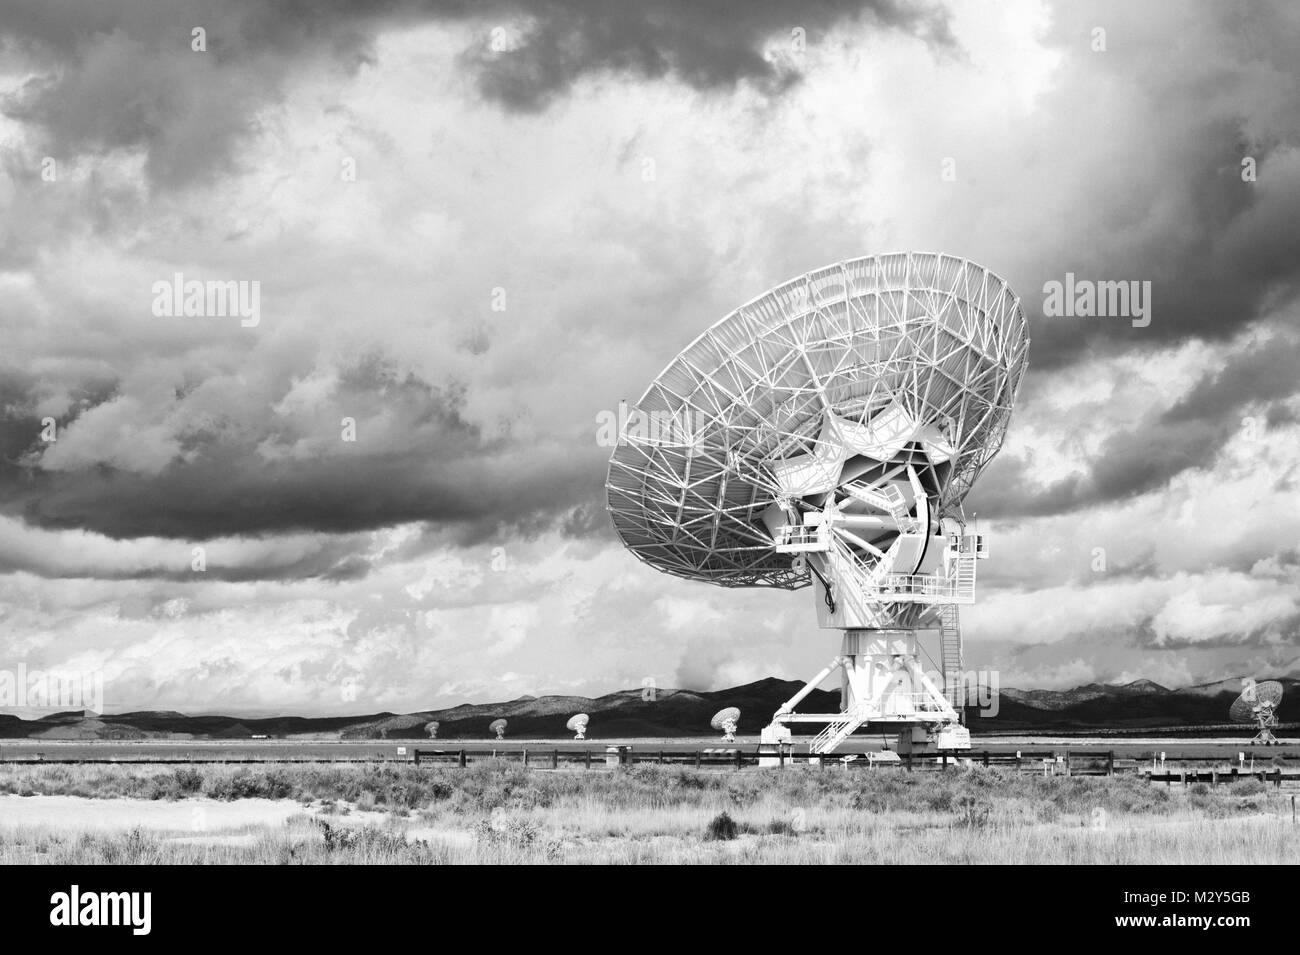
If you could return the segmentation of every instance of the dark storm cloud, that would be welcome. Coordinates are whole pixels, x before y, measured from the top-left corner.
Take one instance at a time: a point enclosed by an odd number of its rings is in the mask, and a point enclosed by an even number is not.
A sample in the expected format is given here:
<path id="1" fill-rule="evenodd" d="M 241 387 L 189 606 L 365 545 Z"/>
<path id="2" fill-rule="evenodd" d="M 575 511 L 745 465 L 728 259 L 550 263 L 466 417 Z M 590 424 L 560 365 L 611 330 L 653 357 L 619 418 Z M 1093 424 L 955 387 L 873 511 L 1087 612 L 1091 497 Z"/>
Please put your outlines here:
<path id="1" fill-rule="evenodd" d="M 698 89 L 729 89 L 746 80 L 769 92 L 779 92 L 798 78 L 764 56 L 762 46 L 777 36 L 789 41 L 792 29 L 803 28 L 808 42 L 816 42 L 816 34 L 843 20 L 860 16 L 870 23 L 916 35 L 932 44 L 952 45 L 945 15 L 923 6 L 879 0 L 815 0 L 794 6 L 776 0 L 751 0 L 747 2 L 706 2 L 682 0 L 654 3 L 593 0 L 544 0 L 535 4 L 493 3 L 485 5 L 495 13 L 526 12 L 537 18 L 537 27 L 526 35 L 521 48 L 504 54 L 477 47 L 464 57 L 477 68 L 482 94 L 515 110 L 538 111 L 580 79 L 593 74 L 626 75 L 644 79 L 675 78 Z"/>
<path id="2" fill-rule="evenodd" d="M 1085 473 L 1039 489 L 1033 461 L 999 457 L 975 489 L 967 505 L 987 515 L 1031 517 L 1067 513 L 1157 490 L 1183 470 L 1211 467 L 1227 441 L 1240 431 L 1246 407 L 1254 402 L 1280 402 L 1300 390 L 1300 349 L 1287 333 L 1298 325 L 1294 303 L 1300 288 L 1300 63 L 1292 54 L 1300 38 L 1300 11 L 1285 5 L 1256 4 L 1248 7 L 1182 6 L 1188 46 L 1185 56 L 1152 56 L 1167 22 L 1128 6 L 1083 10 L 1065 5 L 1056 7 L 1051 40 L 1064 55 L 1058 88 L 1040 107 L 1058 118 L 1060 136 L 1076 137 L 1079 150 L 1097 149 L 1090 162 L 1098 178 L 1072 222 L 1014 276 L 1031 324 L 1030 374 L 1021 401 L 1027 406 L 1054 387 L 1053 376 L 1068 365 L 1198 340 L 1225 345 L 1252 325 L 1265 324 L 1283 332 L 1264 346 L 1230 357 L 1222 369 L 1205 377 L 1173 406 L 1165 410 L 1133 409 L 1133 424 L 1106 439 Z M 1063 280 L 1068 271 L 1078 280 L 1151 282 L 1151 322 L 1136 328 L 1127 317 L 1053 317 L 1044 315 L 1043 283 Z M 1075 117 L 1083 88 L 1101 103 L 1121 94 L 1140 121 L 1090 133 Z M 1093 53 L 1087 39 L 1099 22 L 1108 26 L 1108 52 Z M 1260 426 L 1283 424 L 1289 411 L 1278 403 L 1266 408 Z M 1118 121 L 1121 103 L 1116 100 L 1099 118 Z M 1254 181 L 1243 180 L 1243 158 L 1253 160 Z M 1070 441 L 1069 425 L 1062 424 L 1057 437 Z"/>
<path id="3" fill-rule="evenodd" d="M 176 435 L 179 447 L 194 454 L 179 454 L 158 471 L 137 471 L 105 464 L 66 466 L 49 461 L 55 451 L 78 447 L 79 418 L 97 406 L 89 401 L 77 404 L 77 413 L 58 423 L 61 439 L 53 446 L 41 441 L 36 392 L 25 392 L 21 376 L 5 379 L 0 410 L 0 441 L 5 441 L 0 469 L 0 509 L 39 528 L 88 530 L 119 539 L 151 536 L 189 540 L 313 531 L 341 534 L 412 521 L 430 521 L 456 528 L 463 546 L 507 534 L 531 537 L 560 523 L 570 533 L 592 525 L 580 505 L 599 494 L 602 451 L 593 444 L 588 455 L 523 447 L 505 438 L 489 438 L 462 417 L 464 389 L 435 387 L 413 375 L 399 376 L 388 362 L 369 354 L 342 369 L 324 404 L 306 412 L 263 413 L 232 427 Z M 365 571 L 322 553 L 300 569 L 308 575 L 354 576 Z M 356 442 L 342 440 L 341 414 L 355 419 Z M 179 391 L 173 399 L 179 408 L 188 397 Z"/>
<path id="4" fill-rule="evenodd" d="M 262 534 L 311 530 L 336 533 L 376 528 L 411 521 L 430 521 L 468 528 L 463 543 L 483 541 L 518 524 L 528 537 L 555 521 L 553 513 L 599 491 L 599 481 L 583 480 L 584 465 L 545 461 L 545 472 L 528 476 L 510 462 L 464 456 L 443 464 L 421 450 L 407 455 L 369 456 L 363 460 L 329 459 L 306 465 L 287 463 L 266 464 L 251 458 L 229 461 L 214 471 L 206 465 L 175 464 L 156 477 L 102 470 L 52 475 L 12 490 L 6 508 L 37 527 L 80 528 L 119 538 L 154 536 L 199 540 L 237 534 Z"/>
<path id="5" fill-rule="evenodd" d="M 42 428 L 41 417 L 36 414 L 32 394 L 36 386 L 35 376 L 18 369 L 13 369 L 0 376 L 0 481 L 10 485 L 24 475 L 20 460 L 39 442 Z"/>
<path id="6" fill-rule="evenodd" d="M 1161 416 L 1165 424 L 1177 424 L 1190 421 L 1220 419 L 1249 402 L 1274 400 L 1294 394 L 1300 385 L 1300 343 L 1273 341 L 1232 358 L 1223 369 L 1202 379 L 1185 397 Z"/>
<path id="7" fill-rule="evenodd" d="M 24 465 L 45 447 L 46 417 L 37 412 L 37 404 L 42 391 L 39 377 L 23 369 L 5 366 L 0 377 L 0 488 L 32 487 L 33 475 Z M 115 386 L 110 382 L 89 382 L 79 387 L 70 395 L 73 414 L 53 421 L 56 441 L 60 431 L 74 415 L 111 399 Z"/>
<path id="8" fill-rule="evenodd" d="M 1271 406 L 1251 422 L 1246 412 L 1252 403 L 1268 402 L 1294 394 L 1300 382 L 1300 342 L 1275 340 L 1231 357 L 1222 369 L 1201 379 L 1180 401 L 1157 415 L 1147 417 L 1136 427 L 1114 433 L 1103 443 L 1086 476 L 1072 476 L 1041 490 L 1027 490 L 1035 487 L 1032 460 L 997 457 L 969 497 L 967 506 L 987 516 L 1028 517 L 1067 513 L 1161 489 L 1173 477 L 1186 470 L 1212 468 L 1225 443 L 1248 427 L 1258 428 L 1259 440 L 1266 440 L 1266 429 L 1285 424 L 1290 412 L 1285 406 Z M 1060 437 L 1065 441 L 1073 437 L 1063 430 Z"/>
<path id="9" fill-rule="evenodd" d="M 1222 447 L 1240 426 L 1222 419 L 1216 422 L 1190 421 L 1118 432 L 1104 441 L 1086 476 L 1073 475 L 1038 490 L 1032 461 L 1006 457 L 996 458 L 968 497 L 965 506 L 983 516 L 1006 518 L 1050 516 L 1072 512 L 1105 503 L 1122 501 L 1163 487 L 1171 478 L 1189 469 L 1211 467 Z"/>
<path id="10" fill-rule="evenodd" d="M 671 77 L 699 89 L 729 89 L 748 79 L 773 94 L 793 82 L 795 75 L 764 58 L 762 44 L 797 27 L 812 35 L 848 18 L 860 17 L 883 28 L 906 31 L 938 45 L 951 44 L 945 17 L 929 7 L 882 0 L 815 0 L 795 8 L 773 0 L 742 3 L 681 0 L 652 4 L 628 0 L 483 0 L 479 2 L 303 0 L 281 3 L 235 0 L 158 4 L 142 0 L 102 0 L 93 4 L 20 0 L 0 6 L 0 35 L 7 53 L 38 74 L 2 106 L 8 115 L 44 129 L 47 150 L 58 157 L 143 146 L 149 179 L 155 186 L 181 186 L 239 167 L 237 144 L 256 129 L 258 108 L 280 99 L 288 75 L 304 60 L 323 59 L 348 72 L 373 61 L 374 38 L 385 29 L 427 22 L 473 22 L 484 35 L 462 54 L 484 97 L 512 110 L 539 110 L 587 75 L 604 74 L 650 79 Z M 531 25 L 518 48 L 502 53 L 491 50 L 491 31 L 507 19 L 526 18 Z M 205 29 L 207 52 L 191 50 L 191 30 Z"/>
<path id="11" fill-rule="evenodd" d="M 353 69 L 368 58 L 375 19 L 392 6 L 333 3 L 262 4 L 240 0 L 185 0 L 160 6 L 147 0 L 108 0 L 92 4 L 23 0 L 0 7 L 0 34 L 7 54 L 37 75 L 2 105 L 7 115 L 39 127 L 45 134 L 44 150 L 62 159 L 126 148 L 144 148 L 147 174 L 154 186 L 173 187 L 211 178 L 238 166 L 237 148 L 243 137 L 257 130 L 256 111 L 280 98 L 287 75 L 307 56 L 327 57 L 342 68 Z M 192 51 L 192 29 L 204 29 L 207 51 Z"/>
<path id="12" fill-rule="evenodd" d="M 426 22 L 473 23 L 479 38 L 462 56 L 483 96 L 511 111 L 537 110 L 589 77 L 669 78 L 705 90 L 729 90 L 744 82 L 777 94 L 792 78 L 761 49 L 799 25 L 815 43 L 818 32 L 852 18 L 949 47 L 946 21 L 926 6 L 823 1 L 795 6 L 764 0 L 741 4 L 483 0 L 479 3 L 186 1 L 164 8 L 142 0 L 110 0 L 90 5 L 22 0 L 0 8 L 0 35 L 38 76 L 6 105 L 9 113 L 41 128 L 58 154 L 138 147 L 155 186 L 182 186 L 237 165 L 237 143 L 254 129 L 255 110 L 280 96 L 292 70 L 309 59 L 349 71 L 372 59 L 375 37 L 385 29 Z M 1153 347 L 1188 338 L 1224 339 L 1294 295 L 1300 271 L 1300 164 L 1287 159 L 1300 137 L 1300 82 L 1281 83 L 1282 94 L 1259 97 L 1246 59 L 1208 74 L 1193 64 L 1132 53 L 1152 50 L 1154 26 L 1112 17 L 1114 48 L 1103 60 L 1080 42 L 1081 14 L 1058 10 L 1053 39 L 1066 56 L 1057 89 L 1041 106 L 1063 129 L 1100 69 L 1144 118 L 1168 120 L 1144 142 L 1116 138 L 1105 158 L 1117 167 L 1158 164 L 1148 195 L 1097 188 L 1078 200 L 1079 221 L 1045 223 L 1055 248 L 1009 275 L 1033 318 L 1031 376 L 1039 376 L 1097 351 Z M 310 529 L 342 533 L 413 520 L 439 521 L 470 545 L 507 531 L 527 538 L 557 525 L 568 536 L 610 532 L 600 505 L 605 453 L 591 446 L 541 452 L 505 439 L 487 439 L 460 419 L 452 389 L 400 381 L 362 364 L 341 375 L 349 411 L 393 390 L 406 397 L 400 418 L 412 432 L 409 445 L 358 446 L 356 455 L 293 456 L 289 449 L 312 432 L 178 433 L 179 447 L 196 453 L 153 474 L 94 464 L 50 470 L 40 466 L 35 384 L 16 378 L 0 419 L 0 508 L 46 528 L 85 528 L 121 538 L 149 535 L 186 539 Z M 1201 383 L 1179 406 L 1107 439 L 1090 473 L 1020 498 L 1030 466 L 1000 457 L 972 496 L 971 505 L 989 516 L 1062 513 L 1156 489 L 1185 468 L 1208 465 L 1238 425 L 1241 403 L 1287 395 L 1287 356 L 1274 351 Z M 1152 325 L 1135 329 L 1122 319 L 1044 319 L 1036 288 L 1070 270 L 1081 278 L 1150 280 L 1155 294 Z M 1253 61 L 1273 75 L 1300 80 L 1293 50 L 1300 17 L 1284 8 L 1255 7 L 1216 14 L 1224 21 L 1243 17 L 1259 26 Z M 530 21 L 516 50 L 494 54 L 487 43 L 496 22 L 518 16 Z M 1258 162 L 1259 182 L 1242 183 L 1239 158 L 1248 152 Z M 209 53 L 191 53 L 189 30 L 207 28 Z M 678 282 L 654 302 L 657 311 L 673 313 Z M 464 345 L 474 355 L 488 352 L 487 335 L 472 333 Z M 348 575 L 364 570 L 325 563 L 306 571 Z M 97 385 L 87 407 L 108 403 L 113 390 Z M 1207 74 L 1220 94 L 1206 107 Z M 1103 129 L 1076 133 L 1106 142 Z"/>
<path id="13" fill-rule="evenodd" d="M 1283 403 L 1274 403 L 1269 409 L 1265 420 L 1268 427 L 1280 427 L 1300 421 L 1300 417 Z"/>
<path id="14" fill-rule="evenodd" d="M 1109 353 L 1161 346 L 1189 339 L 1224 341 L 1297 294 L 1300 282 L 1300 62 L 1293 53 L 1300 42 L 1300 9 L 1284 4 L 1180 6 L 1181 12 L 1155 18 L 1130 5 L 1096 8 L 1062 4 L 1055 6 L 1051 41 L 1064 55 L 1057 92 L 1043 99 L 1041 110 L 1058 124 L 1052 138 L 1071 149 L 1098 150 L 1092 161 L 1095 180 L 1075 215 L 1015 278 L 1032 325 L 1032 364 L 1040 371 L 1071 364 L 1090 352 Z M 1150 326 L 1135 329 L 1124 319 L 1047 317 L 1043 313 L 1043 283 L 1062 280 L 1068 271 L 1080 279 L 1151 281 L 1154 304 Z M 1160 50 L 1171 19 L 1187 32 L 1188 46 L 1182 53 Z M 1102 98 L 1112 99 L 1087 127 L 1078 121 L 1080 98 Z M 1098 23 L 1108 26 L 1107 52 L 1094 53 L 1087 40 Z M 1131 106 L 1142 120 L 1133 126 L 1109 125 Z M 1244 158 L 1254 160 L 1255 181 L 1243 181 Z M 1033 173 L 1050 178 L 1060 167 Z"/>

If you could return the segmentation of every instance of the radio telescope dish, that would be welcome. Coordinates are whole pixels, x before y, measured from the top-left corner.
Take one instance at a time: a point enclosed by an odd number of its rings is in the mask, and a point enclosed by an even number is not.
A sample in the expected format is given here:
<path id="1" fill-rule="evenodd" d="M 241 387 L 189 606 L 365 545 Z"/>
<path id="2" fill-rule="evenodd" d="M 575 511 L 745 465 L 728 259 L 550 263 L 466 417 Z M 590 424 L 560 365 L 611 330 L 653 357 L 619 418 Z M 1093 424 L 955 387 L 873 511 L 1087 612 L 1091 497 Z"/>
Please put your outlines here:
<path id="1" fill-rule="evenodd" d="M 710 721 L 710 726 L 714 729 L 724 733 L 723 742 L 734 742 L 741 711 L 735 707 L 727 707 L 717 712 Z"/>
<path id="2" fill-rule="evenodd" d="M 1257 726 L 1258 732 L 1250 741 L 1255 744 L 1273 745 L 1279 742 L 1270 729 L 1278 724 L 1276 712 L 1283 695 L 1283 685 L 1276 681 L 1266 681 L 1258 683 L 1249 680 L 1241 695 L 1231 704 L 1229 715 L 1232 722 L 1253 724 Z"/>
<path id="3" fill-rule="evenodd" d="M 589 719 L 588 714 L 580 713 L 571 717 L 566 723 L 566 729 L 575 732 L 575 739 L 580 740 L 585 739 L 585 734 Z"/>
<path id="4" fill-rule="evenodd" d="M 426 731 L 431 739 L 436 739 L 440 723 L 436 721 L 429 721 L 424 727 Z"/>
<path id="5" fill-rule="evenodd" d="M 494 732 L 497 739 L 504 739 L 505 730 L 508 724 L 506 719 L 496 719 L 489 724 L 489 731 Z"/>
<path id="6" fill-rule="evenodd" d="M 913 741 L 916 726 L 950 749 L 970 746 L 961 718 L 961 648 L 957 606 L 974 602 L 975 560 L 988 556 L 982 536 L 967 530 L 961 502 L 1001 445 L 1026 364 L 1029 340 L 1020 302 L 1001 278 L 962 258 L 933 253 L 901 253 L 856 259 L 816 270 L 766 292 L 713 325 L 676 357 L 643 394 L 611 456 L 607 482 L 608 508 L 621 539 L 638 558 L 665 573 L 728 587 L 814 588 L 819 626 L 843 631 L 841 655 L 775 714 L 762 742 L 789 742 L 791 722 L 827 722 L 811 751 L 830 752 L 865 722 L 892 724 Z M 793 708 L 835 669 L 844 669 L 840 714 L 795 714 Z M 939 630 L 942 690 L 921 670 L 918 631 Z"/>

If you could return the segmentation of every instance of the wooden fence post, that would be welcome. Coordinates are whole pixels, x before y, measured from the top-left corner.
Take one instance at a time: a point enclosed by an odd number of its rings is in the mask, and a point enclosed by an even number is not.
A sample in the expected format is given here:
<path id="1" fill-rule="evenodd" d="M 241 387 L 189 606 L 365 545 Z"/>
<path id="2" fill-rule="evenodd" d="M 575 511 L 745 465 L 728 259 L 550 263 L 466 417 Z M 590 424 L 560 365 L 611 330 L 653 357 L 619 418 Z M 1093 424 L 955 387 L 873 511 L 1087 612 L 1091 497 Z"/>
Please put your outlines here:
<path id="1" fill-rule="evenodd" d="M 558 749 L 553 750 L 552 763 L 552 769 L 558 769 Z"/>
<path id="2" fill-rule="evenodd" d="M 466 754 L 464 749 L 460 749 L 458 755 L 458 764 L 459 768 L 466 768 Z"/>
<path id="3" fill-rule="evenodd" d="M 1114 776 L 1114 751 L 1112 750 L 1108 751 L 1107 772 L 1108 776 Z"/>

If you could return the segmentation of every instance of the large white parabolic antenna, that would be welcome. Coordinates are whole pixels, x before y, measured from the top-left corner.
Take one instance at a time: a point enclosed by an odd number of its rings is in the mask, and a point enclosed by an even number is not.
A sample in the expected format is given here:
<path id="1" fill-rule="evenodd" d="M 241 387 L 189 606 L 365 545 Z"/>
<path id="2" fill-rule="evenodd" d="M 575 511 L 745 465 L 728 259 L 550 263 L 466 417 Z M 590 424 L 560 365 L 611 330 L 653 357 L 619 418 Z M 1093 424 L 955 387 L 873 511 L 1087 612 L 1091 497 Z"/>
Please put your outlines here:
<path id="1" fill-rule="evenodd" d="M 566 723 L 566 729 L 575 733 L 575 740 L 581 740 L 585 739 L 586 730 L 589 723 L 589 715 L 585 713 L 579 713 L 571 717 Z"/>
<path id="2" fill-rule="evenodd" d="M 1230 718 L 1233 722 L 1254 724 L 1258 731 L 1250 742 L 1263 745 L 1273 745 L 1279 742 L 1272 732 L 1272 728 L 1278 725 L 1276 713 L 1284 692 L 1283 684 L 1276 681 L 1264 681 L 1256 684 L 1252 679 L 1230 708 Z"/>
<path id="3" fill-rule="evenodd" d="M 726 707 L 716 713 L 710 721 L 711 728 L 723 732 L 725 742 L 734 742 L 741 712 L 737 707 Z"/>
<path id="4" fill-rule="evenodd" d="M 625 545 L 640 559 L 666 573 L 726 586 L 814 587 L 820 627 L 843 630 L 842 653 L 777 713 L 762 737 L 765 743 L 786 742 L 789 722 L 826 722 L 811 751 L 830 752 L 865 722 L 895 724 L 910 745 L 936 738 L 940 746 L 969 746 L 969 734 L 960 726 L 961 656 L 956 605 L 974 602 L 975 560 L 986 555 L 982 537 L 967 533 L 960 502 L 1001 444 L 1027 360 L 1029 338 L 1020 302 L 999 277 L 961 258 L 932 253 L 896 253 L 835 264 L 789 281 L 737 309 L 697 338 L 656 378 L 639 402 L 610 459 L 607 489 L 612 520 Z M 795 714 L 794 707 L 836 668 L 842 670 L 840 714 Z M 939 659 L 932 667 L 949 696 L 925 673 L 918 631 L 940 630 Z"/>

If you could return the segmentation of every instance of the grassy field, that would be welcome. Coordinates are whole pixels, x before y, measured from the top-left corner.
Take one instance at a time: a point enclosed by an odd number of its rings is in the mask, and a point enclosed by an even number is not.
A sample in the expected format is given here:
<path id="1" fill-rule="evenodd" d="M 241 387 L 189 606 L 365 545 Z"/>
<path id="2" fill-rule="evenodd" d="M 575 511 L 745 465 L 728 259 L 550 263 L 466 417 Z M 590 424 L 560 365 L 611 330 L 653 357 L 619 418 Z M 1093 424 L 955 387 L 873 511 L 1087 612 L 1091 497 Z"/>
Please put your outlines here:
<path id="1" fill-rule="evenodd" d="M 1153 786 L 1134 777 L 1045 777 L 976 768 L 940 776 L 899 772 L 799 769 L 714 772 L 652 766 L 605 773 L 531 771 L 498 762 L 461 770 L 402 766 L 149 767 L 51 765 L 0 767 L 0 863 L 623 863 L 1221 863 L 1300 862 L 1300 826 L 1292 826 L 1290 797 L 1252 781 L 1214 788 Z"/>

